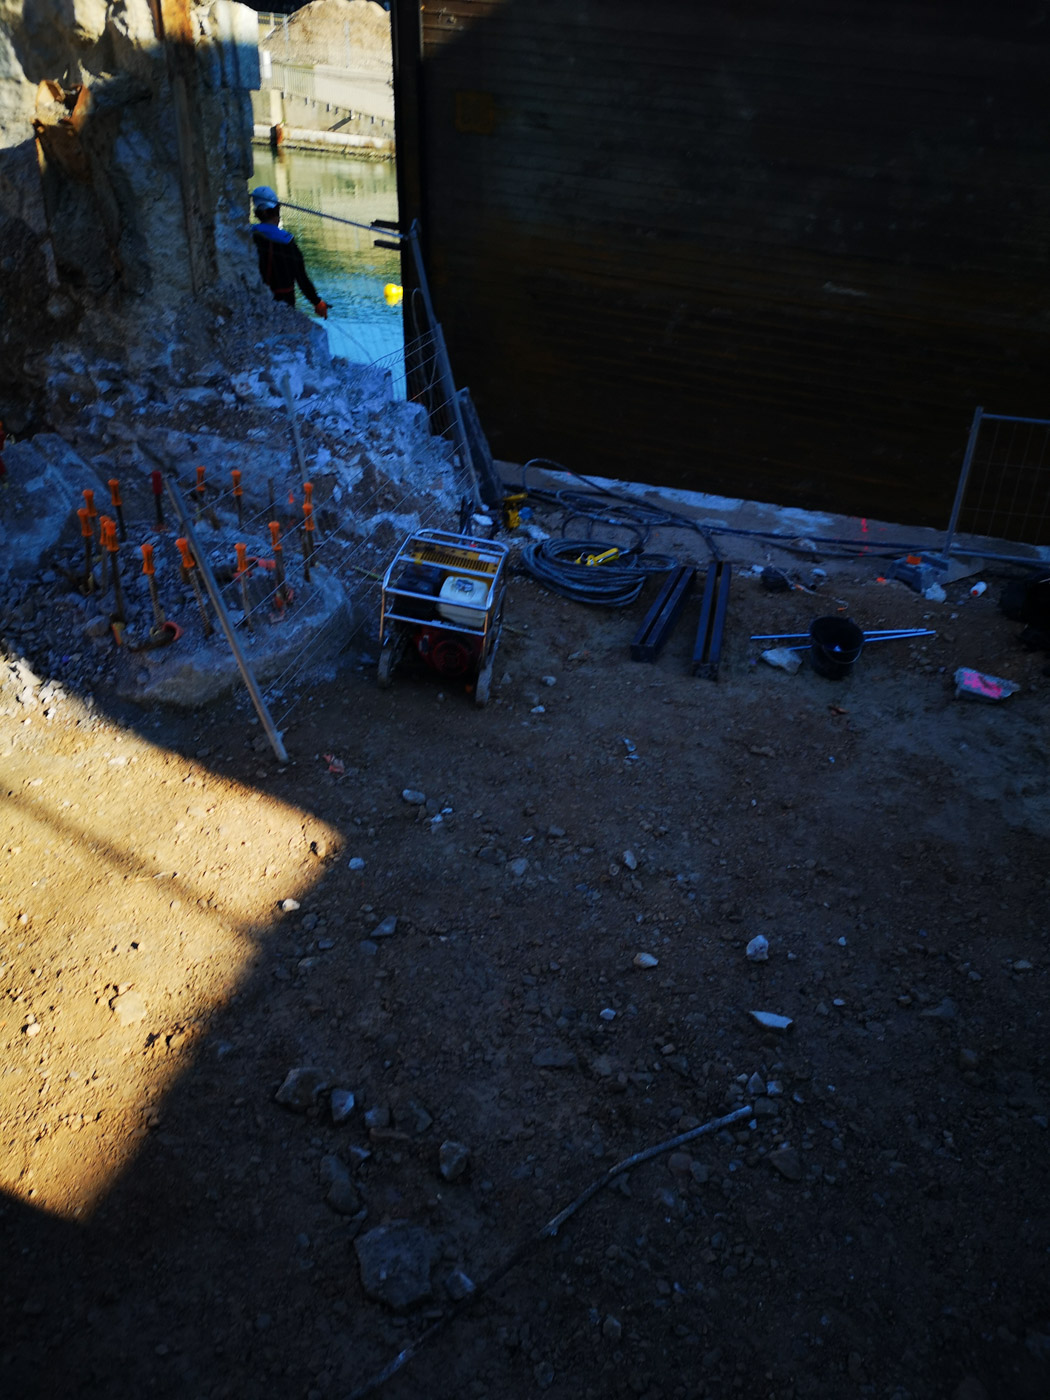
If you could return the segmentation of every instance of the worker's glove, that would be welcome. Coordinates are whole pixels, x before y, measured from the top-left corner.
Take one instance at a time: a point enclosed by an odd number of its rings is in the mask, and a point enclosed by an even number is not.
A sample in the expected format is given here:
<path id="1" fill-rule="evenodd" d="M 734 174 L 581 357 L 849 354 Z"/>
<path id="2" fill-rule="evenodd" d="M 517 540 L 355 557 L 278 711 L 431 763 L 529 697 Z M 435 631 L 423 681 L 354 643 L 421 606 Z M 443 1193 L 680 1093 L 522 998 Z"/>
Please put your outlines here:
<path id="1" fill-rule="evenodd" d="M 328 307 L 324 300 L 320 300 L 315 304 L 314 309 L 316 314 L 323 319 L 327 319 L 328 311 Z"/>

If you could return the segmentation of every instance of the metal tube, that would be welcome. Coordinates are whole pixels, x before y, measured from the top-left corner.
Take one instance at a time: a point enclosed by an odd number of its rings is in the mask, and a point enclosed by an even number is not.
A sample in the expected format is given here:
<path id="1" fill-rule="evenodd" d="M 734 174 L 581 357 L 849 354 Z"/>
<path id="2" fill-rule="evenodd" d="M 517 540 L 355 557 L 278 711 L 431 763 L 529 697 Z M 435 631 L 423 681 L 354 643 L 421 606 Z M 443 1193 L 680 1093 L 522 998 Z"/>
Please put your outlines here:
<path id="1" fill-rule="evenodd" d="M 900 628 L 867 631 L 863 633 L 865 639 L 874 639 L 880 637 L 889 637 L 905 635 L 933 635 L 935 629 Z M 749 639 L 753 641 L 765 641 L 790 640 L 810 637 L 810 632 L 805 633 L 752 635 Z"/>
<path id="2" fill-rule="evenodd" d="M 282 208 L 293 210 L 331 221 L 337 222 L 395 239 L 404 240 L 412 236 L 383 226 L 358 222 L 281 200 Z"/>
<path id="3" fill-rule="evenodd" d="M 942 546 L 942 553 L 947 556 L 951 548 L 971 468 L 984 409 L 979 406 L 975 410 L 969 433 L 966 449 L 946 534 Z"/>
<path id="4" fill-rule="evenodd" d="M 307 473 L 304 452 L 297 419 L 289 375 L 287 372 L 281 377 L 280 386 L 290 421 L 296 453 L 302 481 L 307 481 Z"/>
<path id="5" fill-rule="evenodd" d="M 455 446 L 470 480 L 473 502 L 475 510 L 483 510 L 484 506 L 471 455 L 459 397 L 456 390 L 442 330 L 437 320 L 431 299 L 420 247 L 418 221 L 413 221 L 408 240 L 412 254 L 415 272 L 428 323 L 434 336 L 437 363 L 444 393 L 452 415 Z"/>
<path id="6" fill-rule="evenodd" d="M 166 480 L 169 495 L 179 516 L 222 629 L 249 693 L 256 711 L 280 763 L 288 763 L 288 757 L 281 735 L 275 726 L 267 706 L 238 641 L 209 563 L 198 545 L 182 502 L 170 480 Z"/>

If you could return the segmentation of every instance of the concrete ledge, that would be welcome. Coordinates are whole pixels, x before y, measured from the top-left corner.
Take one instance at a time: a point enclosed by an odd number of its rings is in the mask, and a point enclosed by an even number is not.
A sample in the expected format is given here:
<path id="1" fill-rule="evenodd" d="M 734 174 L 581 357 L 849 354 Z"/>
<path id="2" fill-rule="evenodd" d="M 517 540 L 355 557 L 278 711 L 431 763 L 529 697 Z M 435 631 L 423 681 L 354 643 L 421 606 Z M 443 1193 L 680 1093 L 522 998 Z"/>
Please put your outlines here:
<path id="1" fill-rule="evenodd" d="M 279 139 L 274 141 L 274 128 L 257 123 L 253 127 L 253 142 L 293 149 L 312 149 L 358 155 L 392 157 L 396 154 L 396 143 L 393 138 L 373 137 L 350 133 L 323 131 L 292 127 L 282 127 Z"/>

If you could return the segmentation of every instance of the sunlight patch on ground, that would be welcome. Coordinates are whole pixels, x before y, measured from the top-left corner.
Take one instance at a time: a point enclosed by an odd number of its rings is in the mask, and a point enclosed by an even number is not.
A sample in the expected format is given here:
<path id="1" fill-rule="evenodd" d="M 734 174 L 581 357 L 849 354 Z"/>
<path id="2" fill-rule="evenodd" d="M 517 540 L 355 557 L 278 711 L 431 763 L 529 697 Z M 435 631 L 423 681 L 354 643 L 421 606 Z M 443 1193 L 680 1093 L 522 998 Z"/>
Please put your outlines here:
<path id="1" fill-rule="evenodd" d="M 339 846 L 338 833 L 299 811 L 100 720 L 66 698 L 59 721 L 38 713 L 0 719 L 0 780 L 6 813 L 0 849 L 0 1188 L 54 1214 L 82 1219 L 162 1117 L 164 1093 L 185 1065 L 212 1018 L 244 982 L 285 899 L 301 899 L 322 875 L 321 859 Z"/>

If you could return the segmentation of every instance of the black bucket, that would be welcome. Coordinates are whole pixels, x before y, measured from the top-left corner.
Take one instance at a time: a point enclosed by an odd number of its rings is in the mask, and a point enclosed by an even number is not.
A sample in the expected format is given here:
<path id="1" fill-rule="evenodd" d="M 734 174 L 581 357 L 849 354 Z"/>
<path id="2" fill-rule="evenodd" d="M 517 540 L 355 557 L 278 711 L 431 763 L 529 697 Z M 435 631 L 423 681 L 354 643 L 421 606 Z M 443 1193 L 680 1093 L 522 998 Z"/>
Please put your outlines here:
<path id="1" fill-rule="evenodd" d="M 864 642 L 864 633 L 851 619 L 828 616 L 814 619 L 810 628 L 810 652 L 813 668 L 819 675 L 833 679 L 841 679 L 850 674 L 853 665 L 860 655 Z"/>

